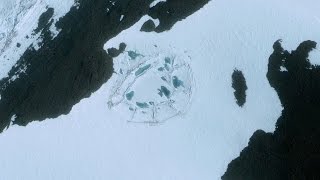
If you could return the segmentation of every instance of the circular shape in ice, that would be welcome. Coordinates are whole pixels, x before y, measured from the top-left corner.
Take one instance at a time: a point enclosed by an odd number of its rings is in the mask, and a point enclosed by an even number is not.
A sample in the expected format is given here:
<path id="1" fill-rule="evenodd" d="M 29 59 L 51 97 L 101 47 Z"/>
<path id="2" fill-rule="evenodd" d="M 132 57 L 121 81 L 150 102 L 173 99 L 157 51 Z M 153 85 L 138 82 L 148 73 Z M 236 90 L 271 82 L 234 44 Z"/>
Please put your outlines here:
<path id="1" fill-rule="evenodd" d="M 114 67 L 116 74 L 114 75 L 116 80 L 112 86 L 111 93 L 108 100 L 108 104 L 109 108 L 121 108 L 121 112 L 126 111 L 130 114 L 129 122 L 153 124 L 162 123 L 174 117 L 184 114 L 190 105 L 193 89 L 194 82 L 192 72 L 189 64 L 190 58 L 184 51 L 180 53 L 168 51 L 149 53 L 151 54 L 143 54 L 136 51 L 132 50 L 130 51 L 126 51 L 114 59 Z"/>

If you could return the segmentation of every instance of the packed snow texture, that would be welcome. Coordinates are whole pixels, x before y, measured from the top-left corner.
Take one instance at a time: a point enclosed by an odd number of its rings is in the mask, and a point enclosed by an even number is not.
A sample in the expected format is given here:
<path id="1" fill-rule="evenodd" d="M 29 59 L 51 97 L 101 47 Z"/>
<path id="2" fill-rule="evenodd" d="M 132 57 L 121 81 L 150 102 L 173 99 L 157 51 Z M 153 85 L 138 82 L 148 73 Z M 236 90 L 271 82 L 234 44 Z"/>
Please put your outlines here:
<path id="1" fill-rule="evenodd" d="M 266 78 L 268 58 L 272 52 L 272 45 L 278 39 L 283 39 L 284 49 L 294 49 L 303 40 L 312 39 L 320 44 L 319 2 L 315 0 L 302 1 L 298 0 L 246 0 L 242 1 L 234 0 L 215 0 L 185 20 L 177 23 L 171 30 L 160 34 L 139 32 L 142 25 L 149 17 L 144 17 L 141 21 L 109 42 L 106 47 L 118 47 L 120 42 L 125 42 L 128 50 L 134 50 L 145 55 L 154 55 L 158 50 L 150 46 L 171 47 L 171 52 L 184 50 L 190 57 L 190 64 L 197 87 L 193 94 L 193 101 L 185 116 L 178 116 L 160 126 L 149 126 L 127 122 L 131 115 L 119 109 L 108 109 L 108 99 L 118 77 L 117 73 L 98 91 L 89 98 L 74 106 L 70 114 L 42 122 L 34 122 L 25 127 L 14 126 L 0 135 L 0 165 L 3 179 L 60 179 L 106 179 L 139 180 L 143 179 L 162 180 L 204 180 L 219 179 L 226 169 L 229 162 L 236 157 L 247 144 L 249 139 L 255 130 L 262 129 L 268 132 L 272 132 L 282 109 L 276 93 L 270 86 Z M 235 67 L 244 71 L 248 88 L 246 104 L 241 109 L 236 105 L 231 86 L 231 75 Z M 1 72 L 4 67 L 1 61 Z"/>
<path id="2" fill-rule="evenodd" d="M 39 34 L 32 35 L 33 30 L 37 28 L 39 18 L 42 13 L 46 11 L 46 8 L 50 7 L 54 8 L 54 14 L 52 18 L 54 22 L 50 29 L 54 38 L 59 32 L 54 25 L 57 20 L 64 15 L 69 11 L 73 4 L 75 0 L 1 0 L 0 5 L 0 65 L 1 69 L 0 74 L 0 79 L 6 77 L 12 66 L 17 62 L 24 51 L 32 44 L 37 50 L 37 42 L 41 41 L 41 38 L 39 38 Z M 21 45 L 17 46 L 18 42 Z"/>

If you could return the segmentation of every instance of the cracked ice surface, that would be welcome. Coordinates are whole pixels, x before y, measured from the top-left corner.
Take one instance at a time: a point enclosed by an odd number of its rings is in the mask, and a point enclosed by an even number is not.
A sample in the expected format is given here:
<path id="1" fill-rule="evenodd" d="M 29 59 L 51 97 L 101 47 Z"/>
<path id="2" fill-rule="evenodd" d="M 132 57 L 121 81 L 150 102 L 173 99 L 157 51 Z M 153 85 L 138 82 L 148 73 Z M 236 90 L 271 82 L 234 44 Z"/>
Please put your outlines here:
<path id="1" fill-rule="evenodd" d="M 168 50 L 163 50 L 159 53 L 141 54 L 137 51 L 130 50 L 123 53 L 118 57 L 116 58 L 114 68 L 116 72 L 116 80 L 113 85 L 113 89 L 108 101 L 109 108 L 122 108 L 131 114 L 131 118 L 127 121 L 132 122 L 154 124 L 161 123 L 174 117 L 184 114 L 190 104 L 193 90 L 194 83 L 191 69 L 189 64 L 190 58 L 185 52 L 181 52 Z M 154 52 L 158 52 L 159 48 L 155 47 Z"/>

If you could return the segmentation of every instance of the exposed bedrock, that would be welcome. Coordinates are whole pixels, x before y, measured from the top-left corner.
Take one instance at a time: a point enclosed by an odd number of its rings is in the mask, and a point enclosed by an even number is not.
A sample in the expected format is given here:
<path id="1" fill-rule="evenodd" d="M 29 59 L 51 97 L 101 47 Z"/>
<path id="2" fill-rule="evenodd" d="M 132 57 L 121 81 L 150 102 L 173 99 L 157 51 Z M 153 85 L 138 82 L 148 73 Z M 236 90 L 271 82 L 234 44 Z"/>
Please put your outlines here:
<path id="1" fill-rule="evenodd" d="M 168 30 L 178 21 L 183 19 L 195 12 L 208 2 L 208 0 L 200 0 L 195 3 L 191 0 L 187 0 L 182 3 L 178 0 L 169 0 L 165 3 L 161 3 L 150 9 L 149 7 L 152 0 L 122 0 L 114 3 L 104 0 L 79 0 L 79 6 L 72 7 L 70 11 L 54 25 L 62 31 L 53 39 L 49 30 L 52 20 L 50 19 L 54 10 L 50 8 L 40 17 L 38 27 L 34 32 L 39 33 L 43 40 L 39 43 L 40 47 L 37 51 L 31 45 L 24 53 L 17 63 L 11 70 L 8 77 L 0 80 L 0 92 L 1 96 L 0 105 L 0 131 L 2 131 L 12 123 L 19 125 L 26 125 L 32 121 L 41 121 L 47 118 L 54 118 L 64 114 L 68 114 L 74 105 L 84 98 L 88 97 L 102 86 L 111 76 L 113 72 L 113 64 L 112 57 L 116 56 L 126 48 L 124 44 L 117 49 L 110 50 L 108 54 L 103 48 L 104 44 L 110 39 L 137 22 L 144 15 L 149 14 L 156 18 L 160 18 L 160 24 L 157 28 L 157 32 Z M 170 15 L 166 15 L 161 11 L 171 10 L 176 9 Z M 122 14 L 124 16 L 123 20 L 119 21 Z M 24 68 L 25 72 L 19 73 Z"/>
<path id="2" fill-rule="evenodd" d="M 281 45 L 281 41 L 276 41 L 273 46 L 274 50 L 269 59 L 268 71 L 267 77 L 271 86 L 276 90 L 282 104 L 283 108 L 282 114 L 277 121 L 276 125 L 276 129 L 274 133 L 266 133 L 261 130 L 256 131 L 250 139 L 248 146 L 241 152 L 239 157 L 235 159 L 230 163 L 226 172 L 222 177 L 223 180 L 275 180 L 296 179 L 303 180 L 320 179 L 320 121 L 319 117 L 320 109 L 320 67 L 310 64 L 308 57 L 309 52 L 316 47 L 316 43 L 312 41 L 306 41 L 301 43 L 296 50 L 290 52 L 283 49 Z"/>

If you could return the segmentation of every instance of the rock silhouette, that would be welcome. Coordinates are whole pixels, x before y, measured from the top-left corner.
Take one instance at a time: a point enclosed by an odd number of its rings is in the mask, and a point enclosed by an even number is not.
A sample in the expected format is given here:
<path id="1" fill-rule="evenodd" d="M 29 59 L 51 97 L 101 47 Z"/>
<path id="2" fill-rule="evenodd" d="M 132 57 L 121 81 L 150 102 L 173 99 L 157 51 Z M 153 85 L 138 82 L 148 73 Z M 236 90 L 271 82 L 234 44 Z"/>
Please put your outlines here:
<path id="1" fill-rule="evenodd" d="M 236 103 L 241 107 L 245 104 L 246 100 L 246 93 L 247 87 L 245 78 L 242 72 L 242 71 L 235 69 L 232 75 L 232 86 L 235 91 L 234 90 L 234 95 L 236 99 Z"/>
<path id="2" fill-rule="evenodd" d="M 239 157 L 235 159 L 230 163 L 226 172 L 222 177 L 223 180 L 279 180 L 294 179 L 305 180 L 320 179 L 320 82 L 320 67 L 316 65 L 311 65 L 308 58 L 309 52 L 316 48 L 316 42 L 310 41 L 304 41 L 294 51 L 290 52 L 282 48 L 280 39 L 273 44 L 274 51 L 270 56 L 269 61 L 267 77 L 271 86 L 275 89 L 280 99 L 283 109 L 281 117 L 277 120 L 275 133 L 267 133 L 261 130 L 257 130 L 250 139 L 248 146 L 241 152 Z"/>

